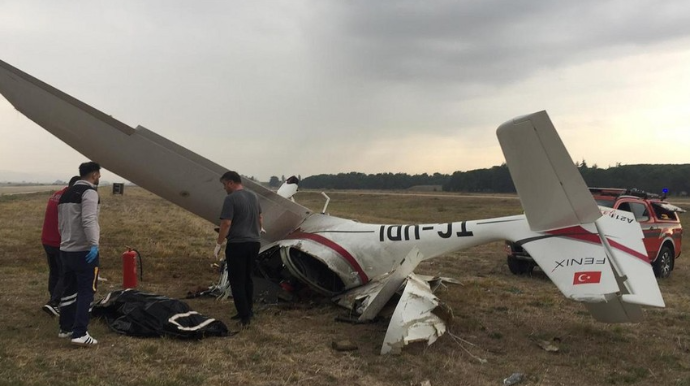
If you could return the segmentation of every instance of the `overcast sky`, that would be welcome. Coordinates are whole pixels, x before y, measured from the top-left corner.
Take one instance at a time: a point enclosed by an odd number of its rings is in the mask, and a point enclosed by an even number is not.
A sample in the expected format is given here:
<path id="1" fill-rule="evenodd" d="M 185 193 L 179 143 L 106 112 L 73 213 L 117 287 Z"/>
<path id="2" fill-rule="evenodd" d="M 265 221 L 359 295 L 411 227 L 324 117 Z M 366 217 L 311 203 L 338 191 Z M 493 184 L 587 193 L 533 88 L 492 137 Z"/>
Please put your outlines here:
<path id="1" fill-rule="evenodd" d="M 271 176 L 353 172 L 449 173 L 498 165 L 504 161 L 494 131 L 501 123 L 520 115 L 546 109 L 574 159 L 603 167 L 642 163 L 690 163 L 690 4 L 687 0 L 473 1 L 295 1 L 64 0 L 58 1 L 0 0 L 0 58 L 24 71 L 131 126 L 143 126 L 230 169 L 267 181 Z M 0 96 L 0 180 L 67 180 L 86 159 L 20 114 Z M 106 171 L 102 179 L 116 182 L 122 179 Z"/>

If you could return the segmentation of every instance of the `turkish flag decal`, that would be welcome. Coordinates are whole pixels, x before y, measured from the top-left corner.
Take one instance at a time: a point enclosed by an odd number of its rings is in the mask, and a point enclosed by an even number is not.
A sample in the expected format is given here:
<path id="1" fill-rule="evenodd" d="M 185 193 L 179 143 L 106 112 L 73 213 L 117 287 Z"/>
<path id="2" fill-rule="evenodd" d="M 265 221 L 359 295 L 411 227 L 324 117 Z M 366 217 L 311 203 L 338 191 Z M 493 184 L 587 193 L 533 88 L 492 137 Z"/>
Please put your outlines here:
<path id="1" fill-rule="evenodd" d="M 573 285 L 584 284 L 593 284 L 600 283 L 601 279 L 601 271 L 590 271 L 588 272 L 576 272 L 574 275 Z"/>

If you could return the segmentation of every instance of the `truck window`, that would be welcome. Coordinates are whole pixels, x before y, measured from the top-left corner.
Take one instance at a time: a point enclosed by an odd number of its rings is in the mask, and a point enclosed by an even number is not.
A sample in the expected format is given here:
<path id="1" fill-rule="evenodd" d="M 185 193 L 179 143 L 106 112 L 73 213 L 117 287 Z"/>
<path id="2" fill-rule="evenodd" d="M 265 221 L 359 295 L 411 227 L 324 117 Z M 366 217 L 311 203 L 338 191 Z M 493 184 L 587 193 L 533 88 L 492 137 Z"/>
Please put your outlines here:
<path id="1" fill-rule="evenodd" d="M 677 215 L 675 212 L 669 211 L 663 208 L 658 205 L 652 205 L 652 207 L 655 213 L 657 218 L 663 221 L 667 220 L 674 221 L 678 221 Z"/>
<path id="2" fill-rule="evenodd" d="M 639 203 L 633 202 L 629 204 L 631 208 L 636 220 L 639 222 L 642 222 L 649 221 L 649 213 L 646 205 Z"/>
<path id="3" fill-rule="evenodd" d="M 629 203 L 625 202 L 621 203 L 620 203 L 617 208 L 618 209 L 623 211 L 632 212 L 631 207 L 630 209 Z"/>
<path id="4" fill-rule="evenodd" d="M 649 213 L 645 204 L 634 202 L 624 202 L 620 203 L 617 209 L 629 212 L 633 214 L 635 218 L 638 222 L 642 222 L 649 221 Z"/>

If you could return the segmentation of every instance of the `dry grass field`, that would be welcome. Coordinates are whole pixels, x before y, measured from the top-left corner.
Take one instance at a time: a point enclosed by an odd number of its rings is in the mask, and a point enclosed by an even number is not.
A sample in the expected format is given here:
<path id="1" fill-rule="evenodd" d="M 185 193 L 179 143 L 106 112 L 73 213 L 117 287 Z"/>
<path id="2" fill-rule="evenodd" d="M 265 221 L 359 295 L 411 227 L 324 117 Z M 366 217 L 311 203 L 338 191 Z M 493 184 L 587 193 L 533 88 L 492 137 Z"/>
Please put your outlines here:
<path id="1" fill-rule="evenodd" d="M 40 241 L 40 231 L 48 192 L 0 197 L 0 385 L 322 385 L 419 385 L 426 381 L 431 385 L 498 385 L 515 371 L 527 374 L 521 385 L 690 385 L 690 239 L 670 279 L 659 282 L 668 308 L 646 310 L 644 323 L 632 325 L 608 325 L 595 322 L 580 304 L 565 299 L 550 281 L 538 272 L 531 277 L 515 277 L 508 271 L 501 242 L 443 256 L 420 265 L 418 272 L 454 277 L 463 284 L 443 287 L 437 295 L 455 311 L 450 331 L 431 346 L 412 345 L 397 356 L 378 356 L 388 321 L 364 325 L 344 324 L 333 320 L 345 311 L 319 299 L 289 307 L 261 306 L 250 328 L 230 337 L 188 341 L 169 339 L 139 339 L 114 334 L 101 320 L 92 320 L 90 331 L 101 343 L 93 349 L 74 348 L 57 337 L 58 325 L 39 309 L 47 299 L 47 266 Z M 123 197 L 102 192 L 101 220 L 102 232 L 101 260 L 103 277 L 97 298 L 119 288 L 121 281 L 121 255 L 129 245 L 139 250 L 144 258 L 144 280 L 139 289 L 177 298 L 217 280 L 217 274 L 211 267 L 215 235 L 212 225 L 138 188 L 127 188 Z M 521 213 L 519 203 L 515 198 L 453 195 L 423 196 L 331 192 L 330 214 L 366 222 L 405 223 L 479 219 Z M 199 297 L 186 301 L 195 310 L 225 322 L 232 331 L 237 327 L 229 318 L 235 313 L 231 302 Z M 301 192 L 295 197 L 306 206 L 319 211 L 324 201 L 317 193 Z M 331 341 L 348 339 L 360 347 L 356 352 L 335 352 L 331 347 Z M 537 344 L 546 340 L 559 348 L 558 352 L 547 352 Z M 684 223 L 690 227 L 690 215 L 683 215 Z M 675 202 L 688 207 L 690 202 Z"/>
<path id="2" fill-rule="evenodd" d="M 56 185 L 18 185 L 0 184 L 0 196 L 3 195 L 21 194 L 34 193 L 48 191 L 54 191 L 62 188 L 62 186 Z"/>

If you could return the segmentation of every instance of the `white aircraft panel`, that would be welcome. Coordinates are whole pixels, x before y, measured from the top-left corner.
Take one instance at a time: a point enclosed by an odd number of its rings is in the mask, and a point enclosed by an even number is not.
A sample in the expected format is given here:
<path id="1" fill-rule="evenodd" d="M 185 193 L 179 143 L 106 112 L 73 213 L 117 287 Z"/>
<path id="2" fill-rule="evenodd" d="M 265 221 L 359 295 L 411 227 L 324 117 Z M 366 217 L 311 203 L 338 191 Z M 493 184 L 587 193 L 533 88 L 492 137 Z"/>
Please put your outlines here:
<path id="1" fill-rule="evenodd" d="M 531 229 L 535 232 L 577 225 L 583 223 L 590 223 L 602 216 L 583 179 L 573 162 L 545 111 L 542 111 L 506 122 L 498 128 L 497 135 Z"/>

